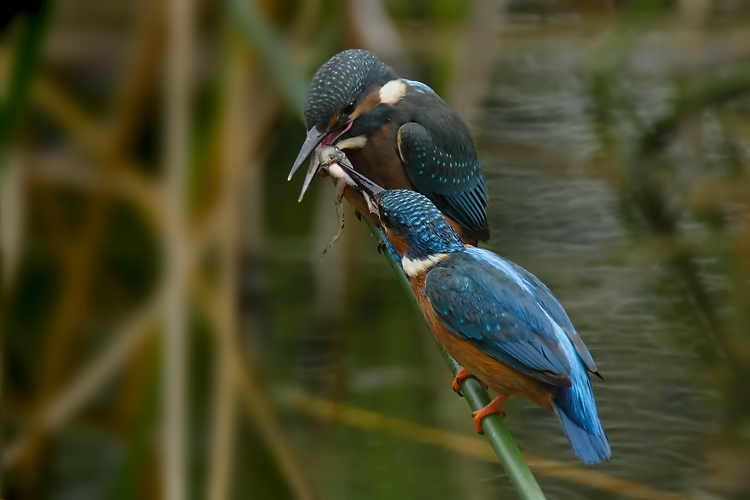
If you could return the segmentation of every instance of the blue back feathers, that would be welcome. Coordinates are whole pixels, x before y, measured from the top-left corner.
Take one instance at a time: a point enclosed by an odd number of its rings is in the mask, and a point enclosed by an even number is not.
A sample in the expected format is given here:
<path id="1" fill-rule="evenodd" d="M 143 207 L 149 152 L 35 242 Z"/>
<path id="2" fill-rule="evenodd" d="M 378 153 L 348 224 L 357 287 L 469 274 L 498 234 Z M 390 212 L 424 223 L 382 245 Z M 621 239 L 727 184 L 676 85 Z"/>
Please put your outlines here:
<path id="1" fill-rule="evenodd" d="M 479 240 L 486 241 L 489 237 L 486 217 L 487 197 L 486 185 L 468 129 L 449 108 L 445 107 L 442 113 L 435 113 L 418 121 L 404 124 L 399 130 L 400 150 L 409 177 L 418 189 L 430 198 L 442 211 L 465 227 Z"/>
<path id="2" fill-rule="evenodd" d="M 402 79 L 408 86 L 408 92 L 401 106 L 408 109 L 410 116 L 399 129 L 399 149 L 407 172 L 414 185 L 434 203 L 440 210 L 467 229 L 477 240 L 486 241 L 490 238 L 486 219 L 487 195 L 485 181 L 470 132 L 459 116 L 428 86 L 420 82 Z"/>
<path id="3" fill-rule="evenodd" d="M 535 276 L 516 264 L 503 258 L 492 252 L 483 249 L 473 248 L 468 251 L 489 263 L 508 276 L 513 276 L 524 290 L 532 294 L 538 305 L 563 331 L 574 345 L 577 353 L 589 371 L 597 374 L 597 368 L 588 350 L 576 332 L 565 310 L 549 289 Z"/>

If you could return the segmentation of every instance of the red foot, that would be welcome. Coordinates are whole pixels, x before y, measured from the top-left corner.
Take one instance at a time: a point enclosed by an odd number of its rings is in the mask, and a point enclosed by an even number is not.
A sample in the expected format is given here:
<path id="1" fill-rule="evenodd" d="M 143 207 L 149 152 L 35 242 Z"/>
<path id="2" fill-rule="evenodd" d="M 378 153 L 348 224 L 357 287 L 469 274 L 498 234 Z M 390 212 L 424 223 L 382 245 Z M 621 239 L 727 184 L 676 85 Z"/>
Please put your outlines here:
<path id="1" fill-rule="evenodd" d="M 472 376 L 470 372 L 464 368 L 461 368 L 456 374 L 452 386 L 453 390 L 460 395 L 463 396 L 460 389 L 460 383 L 466 378 Z"/>
<path id="2" fill-rule="evenodd" d="M 474 418 L 475 429 L 477 433 L 482 434 L 481 421 L 484 417 L 494 413 L 498 413 L 504 418 L 505 412 L 498 406 L 508 399 L 508 395 L 502 394 L 498 394 L 490 403 L 483 408 L 477 411 L 474 411 L 472 415 Z"/>
<path id="3" fill-rule="evenodd" d="M 460 387 L 460 383 L 465 379 L 473 376 L 469 371 L 462 367 L 456 374 L 452 386 L 453 390 L 459 395 L 463 397 Z M 482 383 L 486 389 L 488 386 L 482 382 Z"/>

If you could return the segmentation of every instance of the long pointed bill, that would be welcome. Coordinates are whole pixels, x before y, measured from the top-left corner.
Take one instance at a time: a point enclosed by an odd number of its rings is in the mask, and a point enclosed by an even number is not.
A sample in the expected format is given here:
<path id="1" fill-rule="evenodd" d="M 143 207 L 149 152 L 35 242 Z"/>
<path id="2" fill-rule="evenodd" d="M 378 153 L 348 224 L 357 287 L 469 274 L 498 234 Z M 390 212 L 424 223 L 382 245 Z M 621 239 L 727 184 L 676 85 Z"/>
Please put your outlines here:
<path id="1" fill-rule="evenodd" d="M 289 173 L 288 180 L 290 180 L 294 174 L 315 149 L 323 140 L 325 137 L 326 131 L 320 132 L 314 125 L 308 132 L 305 140 L 294 163 L 293 167 Z"/>
<path id="2" fill-rule="evenodd" d="M 353 122 L 349 121 L 333 131 L 329 131 L 319 132 L 315 126 L 309 131 L 291 171 L 288 177 L 288 181 L 299 168 L 306 158 L 312 154 L 312 158 L 303 185 L 298 201 L 302 200 L 306 191 L 320 166 L 317 153 L 317 149 L 319 145 L 330 145 L 343 134 L 347 132 L 352 126 Z"/>
<path id="3" fill-rule="evenodd" d="M 312 153 L 312 156 L 310 164 L 308 168 L 298 200 L 298 202 L 301 202 L 303 198 L 305 193 L 318 170 L 320 166 L 319 156 L 316 148 Z"/>
<path id="4" fill-rule="evenodd" d="M 347 161 L 341 161 L 337 163 L 342 169 L 356 184 L 366 201 L 371 212 L 376 213 L 377 201 L 384 189 L 364 176 L 354 170 Z"/>

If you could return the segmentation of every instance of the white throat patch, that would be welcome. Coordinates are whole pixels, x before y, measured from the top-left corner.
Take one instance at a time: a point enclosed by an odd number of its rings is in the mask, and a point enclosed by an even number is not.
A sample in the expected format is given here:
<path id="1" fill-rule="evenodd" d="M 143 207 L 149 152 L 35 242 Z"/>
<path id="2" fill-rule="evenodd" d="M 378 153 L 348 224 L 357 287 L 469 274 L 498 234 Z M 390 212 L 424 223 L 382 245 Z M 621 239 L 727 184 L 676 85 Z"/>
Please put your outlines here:
<path id="1" fill-rule="evenodd" d="M 411 278 L 423 273 L 430 268 L 448 257 L 449 253 L 441 253 L 439 254 L 435 254 L 430 256 L 425 259 L 419 259 L 413 260 L 406 257 L 402 257 L 402 266 L 407 276 Z"/>
<path id="2" fill-rule="evenodd" d="M 400 79 L 396 79 L 388 82 L 382 87 L 379 92 L 380 102 L 383 104 L 393 105 L 399 102 L 401 98 L 405 95 L 407 88 L 407 84 Z"/>
<path id="3" fill-rule="evenodd" d="M 339 150 L 350 149 L 361 149 L 366 145 L 367 141 L 367 137 L 363 135 L 353 137 L 337 142 L 336 146 Z"/>

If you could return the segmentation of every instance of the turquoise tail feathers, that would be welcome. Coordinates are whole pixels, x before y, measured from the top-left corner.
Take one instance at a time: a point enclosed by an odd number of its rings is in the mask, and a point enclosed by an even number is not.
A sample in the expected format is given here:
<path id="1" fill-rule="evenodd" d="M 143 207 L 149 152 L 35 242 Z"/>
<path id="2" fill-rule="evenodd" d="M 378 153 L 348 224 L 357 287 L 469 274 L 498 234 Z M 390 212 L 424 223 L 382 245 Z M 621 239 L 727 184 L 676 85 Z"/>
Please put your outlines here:
<path id="1" fill-rule="evenodd" d="M 611 448 L 599 420 L 590 384 L 587 377 L 582 381 L 577 381 L 571 388 L 561 388 L 553 400 L 553 411 L 557 416 L 564 431 L 575 453 L 587 464 L 595 464 L 611 458 Z"/>

